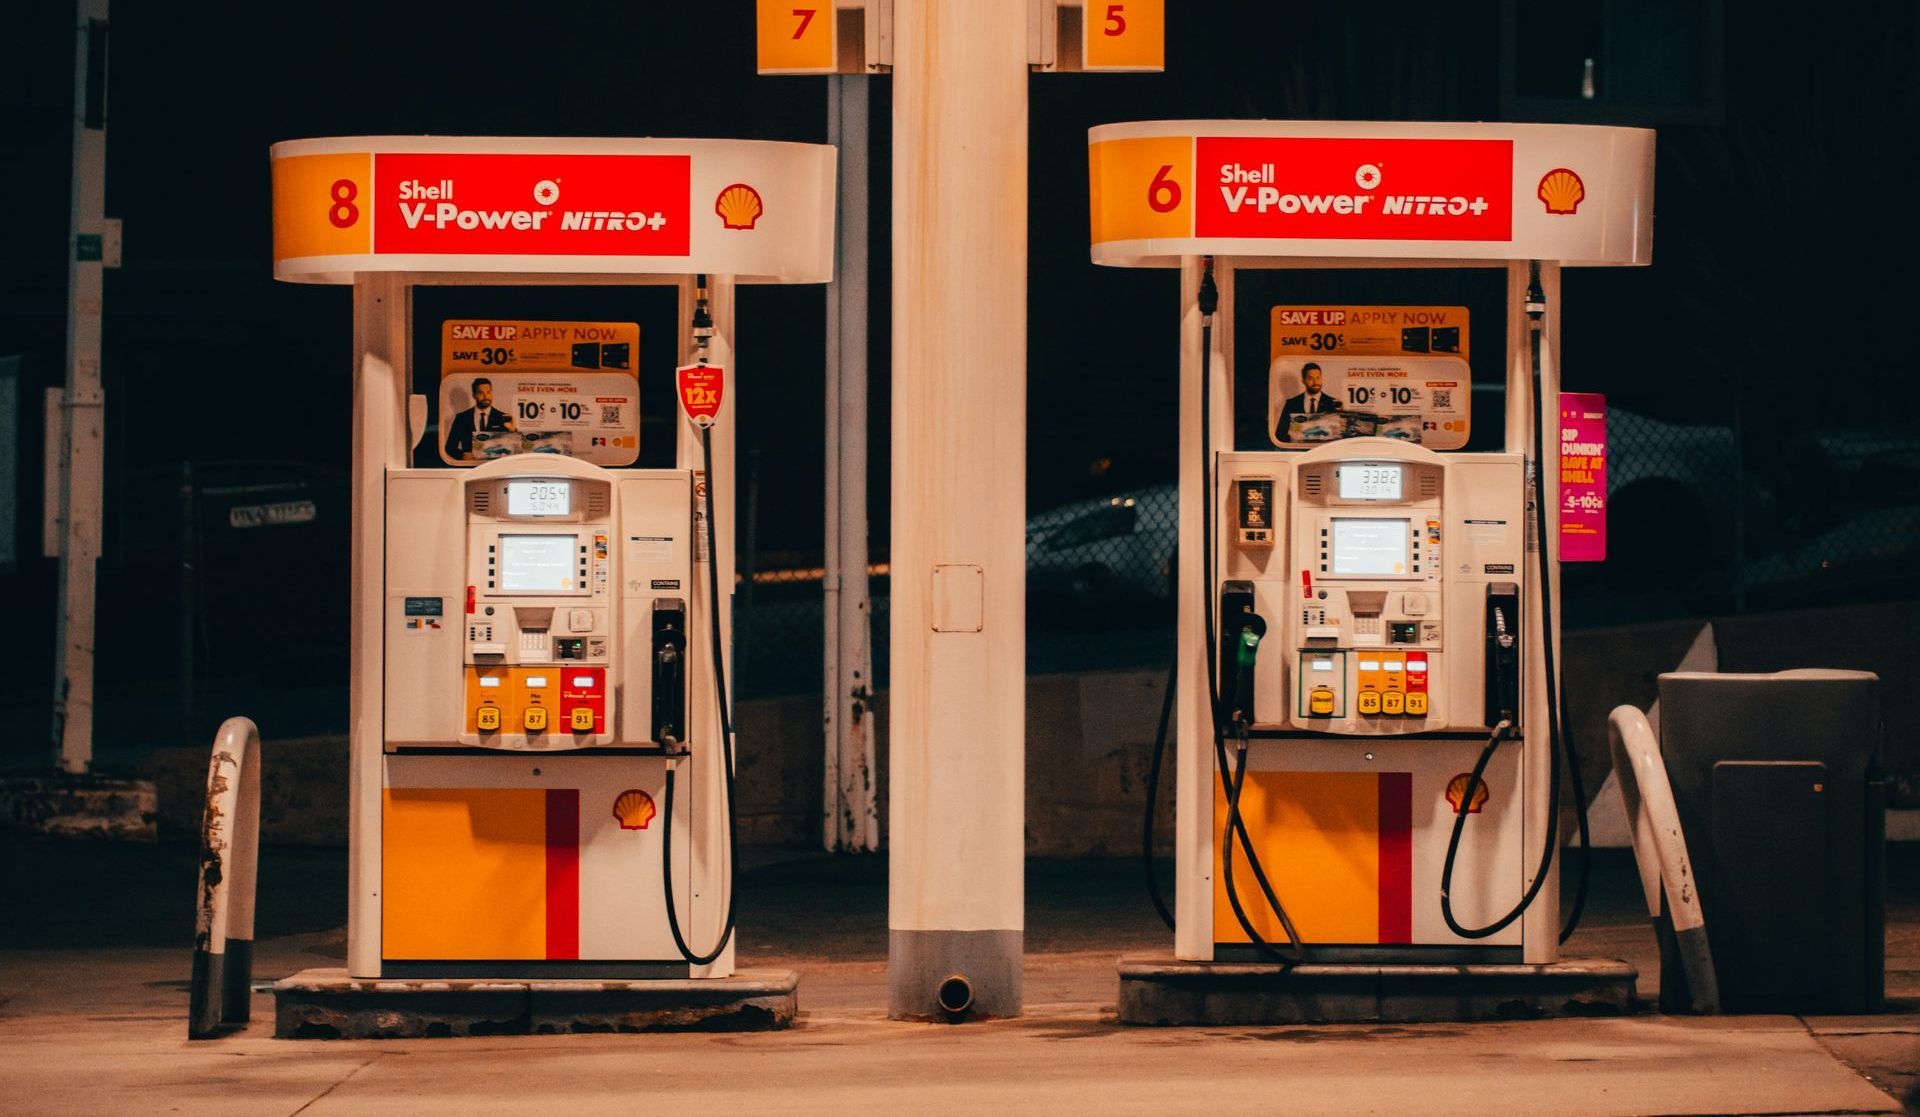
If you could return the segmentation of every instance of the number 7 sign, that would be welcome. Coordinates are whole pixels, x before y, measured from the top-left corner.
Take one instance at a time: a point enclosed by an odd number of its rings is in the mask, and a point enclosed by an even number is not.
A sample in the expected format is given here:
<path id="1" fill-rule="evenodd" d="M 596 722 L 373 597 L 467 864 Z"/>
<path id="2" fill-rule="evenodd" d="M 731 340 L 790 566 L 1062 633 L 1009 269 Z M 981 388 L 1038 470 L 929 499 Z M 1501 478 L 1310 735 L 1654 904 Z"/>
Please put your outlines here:
<path id="1" fill-rule="evenodd" d="M 1164 0 L 1085 0 L 1083 11 L 1082 71 L 1116 71 L 1153 72 L 1165 69 L 1165 43 Z"/>
<path id="2" fill-rule="evenodd" d="M 834 0 L 757 0 L 757 69 L 760 74 L 815 74 L 836 72 L 838 37 Z"/>

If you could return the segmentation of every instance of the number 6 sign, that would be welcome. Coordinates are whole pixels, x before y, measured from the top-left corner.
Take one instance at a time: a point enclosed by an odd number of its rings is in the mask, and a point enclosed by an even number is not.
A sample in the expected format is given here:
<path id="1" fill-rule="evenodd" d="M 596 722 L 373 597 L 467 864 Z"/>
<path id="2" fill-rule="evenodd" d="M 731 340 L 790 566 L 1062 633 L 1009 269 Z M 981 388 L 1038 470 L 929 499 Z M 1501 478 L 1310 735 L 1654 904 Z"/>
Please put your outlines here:
<path id="1" fill-rule="evenodd" d="M 1165 69 L 1164 0 L 1086 0 L 1083 11 L 1082 66 L 1083 71 L 1156 72 Z"/>

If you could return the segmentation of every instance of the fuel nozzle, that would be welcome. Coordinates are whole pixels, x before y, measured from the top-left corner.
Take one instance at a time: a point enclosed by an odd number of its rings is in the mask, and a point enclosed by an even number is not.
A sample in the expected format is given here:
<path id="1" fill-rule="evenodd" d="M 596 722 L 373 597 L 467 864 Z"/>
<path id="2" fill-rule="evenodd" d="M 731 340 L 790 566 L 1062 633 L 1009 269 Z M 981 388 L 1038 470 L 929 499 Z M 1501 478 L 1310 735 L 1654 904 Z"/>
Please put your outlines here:
<path id="1" fill-rule="evenodd" d="M 1236 667 L 1243 670 L 1250 670 L 1255 665 L 1258 647 L 1264 636 L 1266 625 L 1265 619 L 1257 615 L 1250 615 L 1243 624 L 1237 642 Z"/>
<path id="2" fill-rule="evenodd" d="M 691 322 L 691 332 L 694 348 L 704 356 L 714 334 L 714 325 L 707 293 L 707 276 L 699 273 L 696 277 L 696 300 Z"/>
<path id="3" fill-rule="evenodd" d="M 1232 719 L 1235 736 L 1243 741 L 1253 719 L 1254 691 L 1254 673 L 1258 648 L 1267 628 L 1264 617 L 1251 613 L 1244 616 L 1235 642 L 1235 688 L 1232 706 Z"/>
<path id="4" fill-rule="evenodd" d="M 1204 258 L 1202 275 L 1198 292 L 1198 308 L 1204 318 L 1211 319 L 1218 307 L 1219 295 L 1213 271 L 1213 258 L 1209 256 Z"/>

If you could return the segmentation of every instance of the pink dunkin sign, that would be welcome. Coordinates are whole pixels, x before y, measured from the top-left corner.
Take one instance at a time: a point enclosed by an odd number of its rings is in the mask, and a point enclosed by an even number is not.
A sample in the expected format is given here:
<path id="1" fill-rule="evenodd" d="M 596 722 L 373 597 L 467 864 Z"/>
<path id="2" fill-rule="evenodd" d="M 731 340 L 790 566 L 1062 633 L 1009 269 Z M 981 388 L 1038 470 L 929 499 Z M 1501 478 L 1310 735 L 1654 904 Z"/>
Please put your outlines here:
<path id="1" fill-rule="evenodd" d="M 1563 393 L 1559 395 L 1560 419 L 1560 561 L 1565 562 L 1600 562 L 1606 558 L 1606 473 L 1607 459 L 1605 395 L 1594 393 Z"/>

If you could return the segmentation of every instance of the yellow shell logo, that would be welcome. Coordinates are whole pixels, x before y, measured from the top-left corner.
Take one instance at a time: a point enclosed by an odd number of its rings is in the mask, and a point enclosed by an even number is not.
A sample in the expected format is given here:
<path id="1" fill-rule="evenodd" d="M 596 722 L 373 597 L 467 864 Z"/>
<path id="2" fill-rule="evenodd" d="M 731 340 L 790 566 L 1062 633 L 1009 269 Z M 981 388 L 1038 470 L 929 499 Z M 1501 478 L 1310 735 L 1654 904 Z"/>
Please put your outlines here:
<path id="1" fill-rule="evenodd" d="M 722 221 L 724 228 L 752 230 L 763 211 L 762 198 L 756 189 L 744 183 L 735 183 L 723 189 L 716 199 L 715 211 Z"/>
<path id="2" fill-rule="evenodd" d="M 1585 196 L 1583 181 L 1577 173 L 1568 168 L 1557 168 L 1544 175 L 1537 189 L 1537 196 L 1543 203 L 1547 213 L 1559 215 L 1573 214 Z"/>
<path id="3" fill-rule="evenodd" d="M 1466 791 L 1472 777 L 1470 773 L 1462 773 L 1453 777 L 1446 786 L 1445 796 L 1450 806 L 1456 814 L 1461 813 L 1463 800 L 1467 800 Z M 1488 800 L 1489 794 L 1486 783 L 1483 779 L 1474 785 L 1472 797 L 1466 804 L 1466 814 L 1480 813 Z"/>
<path id="4" fill-rule="evenodd" d="M 656 808 L 651 796 L 639 789 L 629 789 L 621 793 L 615 800 L 612 812 L 614 818 L 618 820 L 623 830 L 645 830 L 655 816 Z"/>

